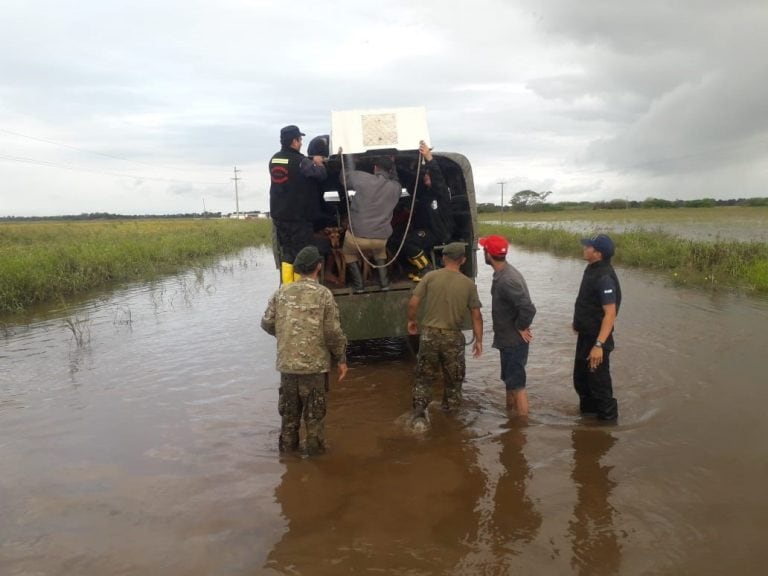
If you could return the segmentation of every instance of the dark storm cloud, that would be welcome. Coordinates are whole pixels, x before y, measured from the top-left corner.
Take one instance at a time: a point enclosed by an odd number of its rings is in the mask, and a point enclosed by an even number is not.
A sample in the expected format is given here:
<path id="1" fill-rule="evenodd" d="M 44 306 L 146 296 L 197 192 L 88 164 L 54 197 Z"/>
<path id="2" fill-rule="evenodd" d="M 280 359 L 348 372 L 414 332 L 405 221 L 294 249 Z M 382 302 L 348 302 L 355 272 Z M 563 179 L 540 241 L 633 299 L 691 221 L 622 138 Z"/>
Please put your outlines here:
<path id="1" fill-rule="evenodd" d="M 573 41 L 588 58 L 578 58 L 579 73 L 534 79 L 529 85 L 542 97 L 571 103 L 591 99 L 600 104 L 586 115 L 576 106 L 563 106 L 563 113 L 591 120 L 598 119 L 612 123 L 613 131 L 594 141 L 581 158 L 621 171 L 638 171 L 655 174 L 685 173 L 690 171 L 739 169 L 765 157 L 765 138 L 768 134 L 768 100 L 763 96 L 768 82 L 768 60 L 754 56 L 768 52 L 768 10 L 763 2 L 693 2 L 673 3 L 657 1 L 638 3 L 622 3 L 546 1 L 536 3 L 540 26 L 552 34 Z"/>

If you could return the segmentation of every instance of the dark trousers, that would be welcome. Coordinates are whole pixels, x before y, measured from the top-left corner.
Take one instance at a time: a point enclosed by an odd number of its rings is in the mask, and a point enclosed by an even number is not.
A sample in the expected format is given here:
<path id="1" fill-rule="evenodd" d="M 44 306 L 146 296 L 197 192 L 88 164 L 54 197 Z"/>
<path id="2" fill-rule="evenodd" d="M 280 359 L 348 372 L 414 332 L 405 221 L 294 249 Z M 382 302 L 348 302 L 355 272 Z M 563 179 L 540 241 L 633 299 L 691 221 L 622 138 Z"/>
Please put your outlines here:
<path id="1" fill-rule="evenodd" d="M 430 256 L 430 252 L 437 243 L 437 239 L 431 231 L 422 229 L 417 230 L 411 230 L 406 237 L 400 257 L 404 260 L 418 256 L 422 252 L 426 254 L 428 259 Z M 391 252 L 395 253 L 403 240 L 402 231 L 398 232 L 396 231 L 390 237 L 387 244 Z"/>
<path id="2" fill-rule="evenodd" d="M 596 336 L 587 336 L 579 334 L 577 341 L 576 352 L 574 361 L 573 378 L 574 388 L 579 396 L 581 413 L 587 413 L 596 414 L 599 420 L 615 420 L 618 416 L 618 405 L 616 400 L 613 396 L 612 381 L 610 373 L 610 357 L 611 351 L 603 348 L 603 362 L 594 370 L 590 370 L 588 360 L 590 352 L 596 340 Z"/>
<path id="3" fill-rule="evenodd" d="M 273 222 L 275 227 L 277 238 L 281 251 L 281 261 L 291 263 L 295 260 L 296 256 L 301 249 L 309 245 L 313 244 L 313 238 L 314 232 L 312 223 L 307 221 L 296 221 L 274 220 Z"/>

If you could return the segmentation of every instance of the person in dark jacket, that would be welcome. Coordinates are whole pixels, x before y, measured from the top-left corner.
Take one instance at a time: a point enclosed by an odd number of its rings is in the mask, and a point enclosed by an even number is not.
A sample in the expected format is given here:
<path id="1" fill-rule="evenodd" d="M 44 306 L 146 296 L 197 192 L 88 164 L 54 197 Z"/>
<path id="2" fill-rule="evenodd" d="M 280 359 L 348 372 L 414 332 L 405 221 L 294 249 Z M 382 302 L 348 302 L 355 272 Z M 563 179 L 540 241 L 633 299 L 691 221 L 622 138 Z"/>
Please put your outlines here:
<path id="1" fill-rule="evenodd" d="M 324 195 L 327 190 L 332 190 L 338 192 L 339 184 L 339 177 L 333 178 L 330 174 L 322 181 L 315 179 L 316 193 L 311 206 L 311 218 L 316 237 L 318 232 L 328 227 L 339 227 L 339 215 L 334 207 L 326 201 Z M 311 139 L 307 147 L 307 156 L 314 160 L 318 159 L 318 164 L 326 162 L 329 156 L 329 134 L 317 136 Z M 328 254 L 321 248 L 321 253 Z"/>
<path id="2" fill-rule="evenodd" d="M 609 358 L 614 346 L 613 330 L 621 303 L 621 290 L 619 280 L 610 262 L 615 250 L 613 241 L 606 234 L 599 234 L 589 239 L 582 239 L 583 257 L 588 263 L 584 273 L 575 305 L 573 329 L 578 334 L 573 373 L 573 383 L 580 400 L 580 413 L 585 414 L 595 414 L 599 420 L 614 421 L 618 419 L 618 404 L 613 395 Z"/>
<path id="3" fill-rule="evenodd" d="M 282 127 L 280 134 L 281 150 L 273 155 L 269 163 L 270 181 L 270 213 L 275 229 L 280 252 L 282 283 L 288 283 L 294 281 L 293 262 L 299 251 L 305 246 L 313 244 L 313 223 L 317 194 L 317 182 L 324 180 L 327 176 L 322 156 L 305 157 L 301 152 L 303 134 L 296 125 Z"/>
<path id="4" fill-rule="evenodd" d="M 415 188 L 416 197 L 414 202 L 413 215 L 408 232 L 403 243 L 407 220 L 407 211 L 395 229 L 388 243 L 391 251 L 395 253 L 403 241 L 402 253 L 403 259 L 412 267 L 413 272 L 409 273 L 410 279 L 417 283 L 433 267 L 429 257 L 434 246 L 449 244 L 452 240 L 455 227 L 451 205 L 450 191 L 438 163 L 434 158 L 428 145 L 422 141 L 419 150 L 425 162 L 421 172 L 423 178 L 421 184 Z"/>
<path id="5" fill-rule="evenodd" d="M 529 344 L 533 339 L 531 324 L 536 313 L 536 308 L 531 300 L 527 285 L 521 273 L 506 261 L 509 244 L 505 237 L 492 235 L 478 240 L 479 245 L 484 249 L 485 262 L 494 269 L 491 291 L 492 297 L 493 347 L 500 351 L 501 367 L 501 378 L 505 384 L 507 397 L 506 402 L 508 409 L 516 408 L 518 415 L 528 416 L 529 404 L 526 388 L 526 367 L 529 350 Z"/>

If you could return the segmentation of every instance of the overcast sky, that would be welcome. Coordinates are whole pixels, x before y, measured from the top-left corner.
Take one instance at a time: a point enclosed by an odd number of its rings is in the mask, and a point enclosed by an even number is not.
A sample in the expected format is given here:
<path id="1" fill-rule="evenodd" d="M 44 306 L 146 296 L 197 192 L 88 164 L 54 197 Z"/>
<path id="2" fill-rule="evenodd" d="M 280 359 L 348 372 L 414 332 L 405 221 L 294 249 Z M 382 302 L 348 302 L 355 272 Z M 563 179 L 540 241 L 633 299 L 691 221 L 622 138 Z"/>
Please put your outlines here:
<path id="1" fill-rule="evenodd" d="M 472 163 L 479 202 L 499 202 L 502 180 L 507 201 L 518 190 L 552 191 L 550 201 L 768 196 L 768 1 L 764 0 L 452 0 L 293 2 L 249 0 L 3 0 L 0 18 L 0 216 L 54 215 L 99 212 L 152 214 L 235 210 L 233 168 L 238 166 L 240 210 L 268 209 L 267 161 L 279 147 L 279 127 L 295 122 L 309 137 L 330 132 L 331 110 L 425 106 L 433 148 L 464 153 Z"/>

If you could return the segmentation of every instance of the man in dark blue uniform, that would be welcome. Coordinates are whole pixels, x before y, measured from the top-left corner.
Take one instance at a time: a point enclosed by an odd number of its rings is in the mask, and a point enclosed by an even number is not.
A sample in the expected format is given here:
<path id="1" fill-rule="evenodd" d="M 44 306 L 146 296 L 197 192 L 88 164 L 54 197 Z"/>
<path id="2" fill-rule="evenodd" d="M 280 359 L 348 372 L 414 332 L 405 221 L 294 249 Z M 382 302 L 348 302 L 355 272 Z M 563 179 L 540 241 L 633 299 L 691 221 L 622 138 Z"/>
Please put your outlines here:
<path id="1" fill-rule="evenodd" d="M 396 215 L 394 229 L 388 243 L 391 252 L 396 252 L 403 241 L 402 257 L 414 270 L 407 275 L 415 282 L 419 282 L 424 275 L 432 269 L 430 255 L 434 246 L 448 244 L 452 239 L 455 228 L 451 205 L 451 194 L 439 164 L 426 143 L 421 141 L 419 149 L 425 162 L 421 185 L 413 184 L 417 195 L 414 205 L 414 211 L 409 230 L 403 242 L 408 213 L 402 211 Z"/>
<path id="2" fill-rule="evenodd" d="M 618 278 L 610 262 L 615 250 L 613 241 L 606 234 L 599 234 L 591 238 L 581 240 L 584 258 L 589 264 L 585 270 L 575 305 L 573 328 L 578 334 L 573 374 L 574 387 L 580 398 L 580 410 L 582 414 L 595 414 L 600 420 L 615 421 L 618 417 L 618 406 L 613 394 L 609 360 L 610 354 L 614 347 L 613 330 L 621 302 L 621 290 Z"/>
<path id="3" fill-rule="evenodd" d="M 303 247 L 313 244 L 313 222 L 317 193 L 317 183 L 328 177 L 322 156 L 307 158 L 301 152 L 303 134 L 296 125 L 289 125 L 281 129 L 280 136 L 281 149 L 270 159 L 269 168 L 271 181 L 270 192 L 270 213 L 275 229 L 280 251 L 282 283 L 288 283 L 294 281 L 293 262 L 298 253 Z"/>

